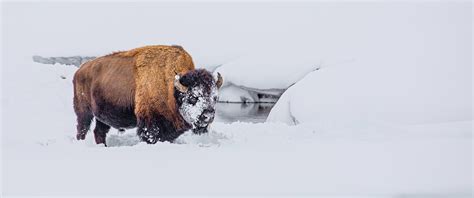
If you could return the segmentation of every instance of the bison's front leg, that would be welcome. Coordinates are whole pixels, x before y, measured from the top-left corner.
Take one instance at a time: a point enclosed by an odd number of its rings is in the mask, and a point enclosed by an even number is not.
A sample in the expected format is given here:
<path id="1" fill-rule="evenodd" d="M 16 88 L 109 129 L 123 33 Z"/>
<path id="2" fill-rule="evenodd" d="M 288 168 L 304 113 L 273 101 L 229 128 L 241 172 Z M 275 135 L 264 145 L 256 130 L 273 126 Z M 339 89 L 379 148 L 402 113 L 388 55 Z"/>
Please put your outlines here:
<path id="1" fill-rule="evenodd" d="M 146 123 L 145 121 L 141 121 L 139 120 L 137 124 L 137 135 L 139 136 L 140 140 L 145 142 L 149 144 L 155 144 L 159 139 L 160 128 L 155 124 Z"/>

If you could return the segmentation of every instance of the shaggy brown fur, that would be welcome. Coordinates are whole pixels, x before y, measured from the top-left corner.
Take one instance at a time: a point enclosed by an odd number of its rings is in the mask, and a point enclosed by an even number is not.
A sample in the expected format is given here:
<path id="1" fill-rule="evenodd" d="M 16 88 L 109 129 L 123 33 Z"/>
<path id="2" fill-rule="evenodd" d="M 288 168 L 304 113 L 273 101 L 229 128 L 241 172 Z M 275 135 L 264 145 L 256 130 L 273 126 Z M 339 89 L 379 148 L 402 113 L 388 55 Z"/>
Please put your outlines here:
<path id="1" fill-rule="evenodd" d="M 177 131 L 182 130 L 188 127 L 178 112 L 174 95 L 174 78 L 176 74 L 180 74 L 195 69 L 191 56 L 180 46 L 159 46 L 147 46 L 126 51 L 113 53 L 93 60 L 86 63 L 77 71 L 74 77 L 74 108 L 78 118 L 78 139 L 83 139 L 93 117 L 107 125 L 117 128 L 128 128 L 136 126 L 136 121 L 151 122 L 158 119 L 164 119 L 170 122 Z M 97 143 L 103 143 L 101 138 L 105 139 L 105 132 L 98 129 L 96 136 Z M 98 133 L 101 137 L 97 138 Z"/>

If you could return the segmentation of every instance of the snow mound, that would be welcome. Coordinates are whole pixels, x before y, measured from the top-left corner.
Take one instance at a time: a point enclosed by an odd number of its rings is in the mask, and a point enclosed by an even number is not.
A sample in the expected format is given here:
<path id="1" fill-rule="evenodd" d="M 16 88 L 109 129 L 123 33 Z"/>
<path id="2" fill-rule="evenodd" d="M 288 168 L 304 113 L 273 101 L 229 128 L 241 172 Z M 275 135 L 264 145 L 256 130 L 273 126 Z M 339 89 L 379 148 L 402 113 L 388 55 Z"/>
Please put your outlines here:
<path id="1" fill-rule="evenodd" d="M 360 28 L 355 28 L 343 45 L 339 44 L 340 51 L 327 51 L 327 55 L 350 54 L 354 61 L 335 64 L 313 72 L 285 92 L 270 113 L 268 121 L 284 122 L 290 124 L 305 123 L 314 125 L 321 129 L 339 129 L 370 128 L 376 126 L 395 126 L 415 124 L 443 123 L 447 122 L 472 120 L 472 94 L 471 30 L 470 22 L 466 17 L 466 9 L 440 9 L 432 7 L 424 7 L 427 15 L 416 15 L 416 10 L 407 10 L 411 15 L 394 18 L 388 15 L 382 17 L 395 23 L 378 23 L 381 19 L 366 18 L 356 24 Z M 376 24 L 381 25 L 376 28 L 368 24 Z"/>
<path id="2" fill-rule="evenodd" d="M 282 50 L 269 50 L 269 49 L 253 52 L 248 52 L 252 55 L 246 55 L 237 59 L 224 64 L 215 70 L 224 76 L 224 83 L 221 93 L 220 100 L 227 102 L 276 102 L 280 96 L 286 89 L 299 80 L 306 74 L 319 68 L 322 61 L 311 49 L 300 47 L 292 47 L 294 48 L 280 46 Z M 284 50 L 287 48 L 291 50 Z"/>
<path id="3" fill-rule="evenodd" d="M 375 125 L 398 125 L 447 122 L 456 121 L 472 121 L 471 109 L 470 76 L 465 74 L 470 72 L 469 56 L 444 56 L 433 60 L 425 60 L 427 64 L 420 64 L 423 60 L 417 57 L 415 62 L 415 57 L 397 61 L 385 62 L 382 58 L 378 59 L 374 57 L 335 67 L 324 68 L 311 73 L 284 93 L 270 113 L 267 121 L 278 122 L 284 122 L 289 124 L 308 123 L 324 128 L 349 128 L 360 127 L 365 128 Z M 461 63 L 448 67 L 444 66 L 455 59 Z M 429 53 L 428 49 L 425 53 Z"/>
<path id="4" fill-rule="evenodd" d="M 55 65 L 53 64 L 72 65 L 78 67 L 84 63 L 88 61 L 97 58 L 93 56 L 82 56 L 62 57 L 44 57 L 36 55 L 32 57 L 34 62 L 46 64 L 50 64 Z"/>
<path id="5" fill-rule="evenodd" d="M 283 50 L 279 51 L 268 50 L 259 52 L 255 52 L 251 55 L 244 56 L 228 63 L 224 64 L 216 70 L 226 77 L 226 82 L 234 84 L 234 85 L 262 89 L 282 89 L 284 90 L 297 81 L 307 73 L 319 67 L 321 63 L 321 59 L 317 55 L 319 54 L 312 54 L 310 50 L 289 50 L 285 50 L 285 46 Z"/>

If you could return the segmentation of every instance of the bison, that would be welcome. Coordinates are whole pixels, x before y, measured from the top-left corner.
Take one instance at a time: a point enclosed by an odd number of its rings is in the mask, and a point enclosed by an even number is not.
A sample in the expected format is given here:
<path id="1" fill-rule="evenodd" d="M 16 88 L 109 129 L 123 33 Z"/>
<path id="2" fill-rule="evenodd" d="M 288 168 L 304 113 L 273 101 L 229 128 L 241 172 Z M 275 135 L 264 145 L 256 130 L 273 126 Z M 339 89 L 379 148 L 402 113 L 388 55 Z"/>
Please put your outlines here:
<path id="1" fill-rule="evenodd" d="M 203 69 L 195 69 L 191 56 L 181 46 L 159 46 L 147 46 L 126 51 L 112 53 L 112 54 L 100 57 L 85 63 L 75 73 L 73 81 L 74 87 L 74 109 L 77 116 L 77 139 L 81 141 L 85 138 L 94 117 L 96 122 L 94 133 L 96 143 L 106 145 L 106 135 L 111 127 L 121 130 L 137 127 L 137 134 L 141 141 L 153 144 L 159 141 L 172 141 L 186 131 L 191 129 L 194 133 L 199 134 L 207 132 L 209 125 L 213 122 L 215 113 L 215 105 L 218 99 L 218 89 L 222 86 L 223 80 L 220 74 L 214 75 Z"/>

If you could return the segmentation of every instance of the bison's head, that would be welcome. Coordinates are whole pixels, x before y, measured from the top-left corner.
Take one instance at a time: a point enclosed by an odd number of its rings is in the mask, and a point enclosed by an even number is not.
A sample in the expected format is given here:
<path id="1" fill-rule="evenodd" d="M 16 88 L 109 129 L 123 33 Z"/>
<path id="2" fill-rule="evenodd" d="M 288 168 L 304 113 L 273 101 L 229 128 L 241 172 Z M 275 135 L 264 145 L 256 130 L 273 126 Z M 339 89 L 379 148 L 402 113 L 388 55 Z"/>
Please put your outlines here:
<path id="1" fill-rule="evenodd" d="M 218 90 L 221 86 L 223 82 L 222 76 L 218 73 L 215 77 L 209 72 L 203 69 L 195 69 L 197 70 L 192 70 L 182 75 L 176 75 L 174 84 L 175 88 L 175 96 L 177 103 L 179 112 L 186 122 L 192 125 L 194 132 L 199 134 L 207 132 L 208 126 L 213 122 L 215 114 L 215 106 L 218 100 Z"/>

